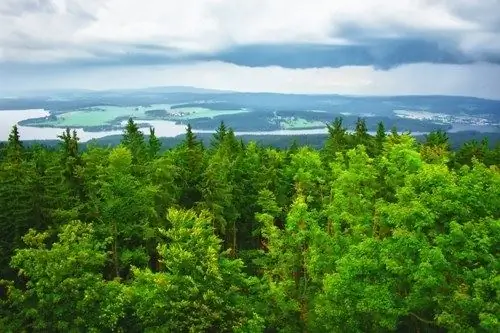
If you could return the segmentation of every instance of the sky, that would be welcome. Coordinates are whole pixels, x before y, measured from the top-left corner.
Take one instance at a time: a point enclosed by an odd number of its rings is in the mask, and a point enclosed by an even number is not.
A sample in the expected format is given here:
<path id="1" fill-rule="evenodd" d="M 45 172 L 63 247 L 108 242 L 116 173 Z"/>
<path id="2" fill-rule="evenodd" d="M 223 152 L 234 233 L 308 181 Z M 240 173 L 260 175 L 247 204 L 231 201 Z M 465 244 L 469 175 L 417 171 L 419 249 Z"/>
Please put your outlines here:
<path id="1" fill-rule="evenodd" d="M 91 89 L 95 90 L 160 86 L 184 86 L 241 91 L 301 93 L 326 93 L 372 95 L 428 94 L 461 95 L 500 99 L 500 0 L 181 0 L 0 0 L 0 96 L 26 91 L 56 89 Z"/>

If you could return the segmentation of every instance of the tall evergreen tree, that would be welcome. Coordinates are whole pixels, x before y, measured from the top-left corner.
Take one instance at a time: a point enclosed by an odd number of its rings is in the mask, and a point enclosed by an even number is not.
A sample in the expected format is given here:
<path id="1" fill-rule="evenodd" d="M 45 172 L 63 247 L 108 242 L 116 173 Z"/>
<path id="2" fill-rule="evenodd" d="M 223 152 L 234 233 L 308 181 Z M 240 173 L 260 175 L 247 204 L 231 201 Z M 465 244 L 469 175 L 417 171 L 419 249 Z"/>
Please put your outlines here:
<path id="1" fill-rule="evenodd" d="M 212 147 L 216 147 L 220 145 L 224 140 L 228 132 L 228 130 L 223 120 L 221 122 L 215 133 L 213 134 L 211 144 Z"/>
<path id="2" fill-rule="evenodd" d="M 441 146 L 449 151 L 450 147 L 449 138 L 446 132 L 440 129 L 436 131 L 432 131 L 427 135 L 426 136 L 424 145 L 429 146 Z"/>
<path id="3" fill-rule="evenodd" d="M 57 137 L 61 140 L 61 147 L 60 151 L 61 155 L 61 165 L 63 168 L 63 175 L 69 187 L 73 197 L 83 199 L 84 191 L 82 182 L 78 174 L 78 170 L 82 165 L 82 161 L 79 149 L 79 139 L 75 130 L 71 131 L 68 127 L 67 130 Z"/>
<path id="4" fill-rule="evenodd" d="M 358 118 L 355 125 L 355 130 L 353 136 L 355 146 L 356 145 L 364 145 L 368 148 L 371 142 L 369 141 L 371 137 L 368 133 L 367 125 L 366 124 L 366 120 L 358 117 Z"/>
<path id="5" fill-rule="evenodd" d="M 139 128 L 132 118 L 129 119 L 125 128 L 122 140 L 122 144 L 129 149 L 132 154 L 132 163 L 137 164 L 143 162 L 146 154 L 146 148 L 145 144 L 144 135 Z"/>
<path id="6" fill-rule="evenodd" d="M 472 140 L 463 144 L 455 155 L 454 162 L 457 167 L 464 165 L 473 165 L 473 159 L 483 163 L 488 154 L 489 150 L 487 141 L 483 140 L 480 142 L 476 140 Z"/>
<path id="7" fill-rule="evenodd" d="M 191 124 L 188 124 L 186 129 L 186 133 L 184 143 L 187 148 L 188 146 L 188 149 L 193 149 L 198 146 L 200 145 L 200 143 L 197 139 L 196 135 L 193 133 Z"/>
<path id="8" fill-rule="evenodd" d="M 148 154 L 150 159 L 154 159 L 157 156 L 161 149 L 161 142 L 158 138 L 155 133 L 155 129 L 152 127 L 149 128 L 148 147 Z"/>
<path id="9" fill-rule="evenodd" d="M 375 154 L 378 155 L 383 151 L 383 146 L 387 136 L 385 127 L 383 122 L 382 121 L 377 124 L 377 129 L 375 137 Z"/>
<path id="10" fill-rule="evenodd" d="M 329 161 L 333 160 L 338 152 L 343 152 L 347 149 L 348 141 L 348 136 L 346 128 L 343 125 L 343 121 L 341 117 L 337 117 L 331 125 L 327 123 L 328 133 L 329 133 L 323 149 L 324 157 Z"/>
<path id="11" fill-rule="evenodd" d="M 177 174 L 176 181 L 181 192 L 179 202 L 184 208 L 193 208 L 196 204 L 200 202 L 202 197 L 201 193 L 202 181 L 205 164 L 204 148 L 202 142 L 198 140 L 196 136 L 193 132 L 190 124 L 187 125 L 185 138 L 181 144 L 176 150 L 175 164 L 177 165 L 179 170 Z"/>
<path id="12" fill-rule="evenodd" d="M 21 140 L 20 137 L 17 125 L 14 125 L 9 135 L 6 148 L 6 152 L 7 158 L 11 160 L 12 161 L 20 162 L 20 161 L 22 157 L 24 148 Z"/>

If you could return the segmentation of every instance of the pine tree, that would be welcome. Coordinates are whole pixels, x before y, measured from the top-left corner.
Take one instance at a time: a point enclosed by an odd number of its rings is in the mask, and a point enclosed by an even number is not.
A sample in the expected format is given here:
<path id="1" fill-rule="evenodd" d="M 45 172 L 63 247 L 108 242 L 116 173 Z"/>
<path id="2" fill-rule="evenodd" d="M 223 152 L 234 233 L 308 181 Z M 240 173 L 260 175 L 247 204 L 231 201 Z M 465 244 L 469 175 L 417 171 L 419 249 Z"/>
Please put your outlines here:
<path id="1" fill-rule="evenodd" d="M 188 149 L 192 149 L 199 145 L 200 143 L 197 139 L 195 134 L 193 133 L 192 128 L 190 124 L 188 124 L 186 129 L 186 133 L 184 143 L 187 148 L 188 146 Z"/>
<path id="2" fill-rule="evenodd" d="M 393 126 L 391 129 L 391 135 L 394 137 L 398 137 L 399 135 L 398 131 L 396 126 Z"/>
<path id="3" fill-rule="evenodd" d="M 220 145 L 224 140 L 228 132 L 228 131 L 223 120 L 221 122 L 215 133 L 213 135 L 211 143 L 211 146 L 214 148 Z"/>
<path id="4" fill-rule="evenodd" d="M 130 150 L 132 154 L 132 161 L 134 164 L 138 164 L 144 161 L 145 156 L 146 152 L 146 148 L 143 134 L 137 125 L 130 117 L 125 128 L 122 140 L 122 144 Z"/>
<path id="5" fill-rule="evenodd" d="M 70 193 L 75 200 L 78 198 L 83 200 L 84 194 L 84 190 L 82 181 L 78 175 L 78 168 L 82 166 L 82 161 L 79 149 L 79 139 L 75 129 L 71 132 L 68 127 L 65 132 L 58 136 L 61 141 L 61 150 L 60 148 L 61 162 L 60 164 L 63 169 L 63 176 L 70 190 Z M 72 203 L 76 206 L 76 201 Z"/>
<path id="6" fill-rule="evenodd" d="M 385 127 L 383 122 L 382 121 L 377 124 L 377 129 L 375 137 L 375 155 L 377 155 L 381 154 L 383 150 L 383 146 L 387 136 Z"/>
<path id="7" fill-rule="evenodd" d="M 179 171 L 177 174 L 176 181 L 181 192 L 179 201 L 182 207 L 190 209 L 194 207 L 201 199 L 201 189 L 202 177 L 205 166 L 204 148 L 202 142 L 198 140 L 195 134 L 193 133 L 191 125 L 188 124 L 184 141 L 181 144 L 175 151 L 176 155 L 174 163 L 178 166 Z"/>
<path id="8" fill-rule="evenodd" d="M 472 165 L 474 159 L 480 162 L 484 161 L 489 152 L 488 143 L 484 140 L 480 142 L 476 140 L 471 140 L 471 141 L 464 143 L 456 153 L 454 158 L 454 162 L 457 167 L 464 165 Z"/>
<path id="9" fill-rule="evenodd" d="M 36 180 L 33 164 L 23 160 L 18 161 L 18 154 L 10 155 L 13 160 L 4 161 L 0 166 L 0 269 L 0 276 L 10 273 L 8 266 L 9 260 L 15 249 L 21 244 L 21 237 L 31 228 L 40 228 L 40 222 L 39 205 L 33 201 L 40 194 L 34 191 L 33 184 Z"/>
<path id="10" fill-rule="evenodd" d="M 328 124 L 327 126 L 329 134 L 328 138 L 325 143 L 323 150 L 324 156 L 328 162 L 335 158 L 337 152 L 343 152 L 347 149 L 348 139 L 347 131 L 343 124 L 342 118 L 336 117 L 332 125 Z"/>
<path id="11" fill-rule="evenodd" d="M 433 147 L 440 146 L 448 150 L 450 149 L 450 145 L 448 136 L 446 132 L 440 129 L 436 131 L 431 131 L 426 137 L 424 145 Z"/>
<path id="12" fill-rule="evenodd" d="M 357 145 L 363 145 L 368 146 L 370 142 L 369 143 L 370 136 L 368 133 L 368 131 L 365 119 L 361 118 L 358 118 L 355 125 L 355 129 L 353 137 L 354 137 L 354 144 Z"/>
<path id="13" fill-rule="evenodd" d="M 161 142 L 155 134 L 155 129 L 152 127 L 149 128 L 148 149 L 148 154 L 150 159 L 154 159 L 158 154 L 160 152 L 161 146 Z"/>
<path id="14" fill-rule="evenodd" d="M 296 138 L 292 142 L 292 143 L 288 149 L 288 152 L 292 154 L 296 153 L 299 149 L 299 145 Z"/>
<path id="15" fill-rule="evenodd" d="M 22 157 L 24 148 L 22 143 L 20 137 L 17 125 L 13 125 L 11 132 L 9 135 L 6 148 L 7 153 L 6 154 L 8 159 L 12 161 L 20 162 L 20 161 Z"/>

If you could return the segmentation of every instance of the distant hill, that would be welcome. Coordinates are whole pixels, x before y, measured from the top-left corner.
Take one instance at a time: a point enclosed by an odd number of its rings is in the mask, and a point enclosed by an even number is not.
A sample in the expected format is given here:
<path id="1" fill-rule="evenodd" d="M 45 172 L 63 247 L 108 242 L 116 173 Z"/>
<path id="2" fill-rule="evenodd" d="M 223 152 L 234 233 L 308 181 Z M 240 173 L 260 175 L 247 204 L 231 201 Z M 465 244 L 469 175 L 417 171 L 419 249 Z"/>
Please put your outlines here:
<path id="1" fill-rule="evenodd" d="M 109 89 L 103 90 L 81 89 L 60 89 L 54 90 L 50 89 L 46 90 L 24 91 L 13 94 L 11 93 L 3 95 L 0 91 L 0 99 L 36 98 L 46 98 L 57 99 L 58 97 L 71 98 L 93 95 L 125 94 L 138 94 L 151 93 L 155 94 L 172 93 L 210 94 L 227 93 L 231 93 L 234 91 L 199 88 L 187 86 L 159 86 L 157 87 L 136 88 L 122 89 Z"/>

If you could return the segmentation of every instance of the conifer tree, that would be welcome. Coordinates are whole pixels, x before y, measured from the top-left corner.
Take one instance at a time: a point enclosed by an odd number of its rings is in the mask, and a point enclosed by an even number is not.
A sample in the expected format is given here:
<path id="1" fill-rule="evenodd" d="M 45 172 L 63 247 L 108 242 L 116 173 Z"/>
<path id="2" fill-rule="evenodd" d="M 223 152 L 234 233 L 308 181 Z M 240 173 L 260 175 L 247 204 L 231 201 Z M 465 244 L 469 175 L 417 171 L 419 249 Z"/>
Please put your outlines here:
<path id="1" fill-rule="evenodd" d="M 184 139 L 185 146 L 189 148 L 189 149 L 193 149 L 198 146 L 200 145 L 200 143 L 197 139 L 195 134 L 193 133 L 191 124 L 188 124 L 186 130 L 185 141 Z"/>
<path id="2" fill-rule="evenodd" d="M 35 204 L 34 200 L 38 193 L 33 192 L 33 181 L 35 180 L 34 167 L 33 163 L 26 159 L 22 142 L 21 142 L 17 126 L 13 126 L 6 147 L 6 156 L 0 165 L 0 272 L 0 276 L 11 273 L 8 267 L 9 259 L 16 247 L 20 246 L 21 242 L 21 237 L 28 231 L 30 227 L 40 227 L 40 221 L 39 206 Z"/>
<path id="3" fill-rule="evenodd" d="M 340 152 L 344 152 L 347 148 L 348 140 L 347 129 L 343 125 L 343 121 L 341 117 L 336 117 L 332 125 L 328 124 L 327 126 L 329 134 L 324 146 L 323 154 L 327 161 L 332 161 L 335 157 L 336 153 Z"/>
<path id="4" fill-rule="evenodd" d="M 223 120 L 221 122 L 215 133 L 213 134 L 211 144 L 212 147 L 216 147 L 220 145 L 224 140 L 227 134 L 228 130 Z"/>
<path id="5" fill-rule="evenodd" d="M 61 165 L 63 169 L 63 176 L 70 190 L 70 193 L 74 199 L 78 198 L 83 200 L 84 192 L 82 181 L 78 175 L 78 170 L 82 165 L 82 161 L 79 150 L 79 139 L 75 130 L 71 131 L 68 127 L 67 130 L 57 137 L 61 140 Z M 76 202 L 71 202 L 76 206 Z"/>
<path id="6" fill-rule="evenodd" d="M 9 159 L 13 162 L 18 162 L 22 159 L 23 151 L 24 147 L 20 137 L 17 125 L 14 125 L 9 135 L 6 148 L 7 154 L 6 154 L 8 159 Z"/>
<path id="7" fill-rule="evenodd" d="M 133 158 L 132 161 L 135 164 L 139 164 L 143 162 L 146 154 L 146 147 L 144 138 L 144 134 L 142 133 L 137 125 L 130 117 L 125 128 L 122 140 L 122 144 L 130 150 Z"/>
<path id="8" fill-rule="evenodd" d="M 150 159 L 153 159 L 158 156 L 158 154 L 160 151 L 161 147 L 161 143 L 160 139 L 156 136 L 154 127 L 150 127 L 149 129 L 148 148 L 148 154 Z"/>
<path id="9" fill-rule="evenodd" d="M 355 145 L 364 145 L 368 148 L 370 136 L 368 133 L 367 125 L 366 124 L 366 120 L 358 117 L 358 118 L 355 125 L 355 130 L 353 136 Z"/>
<path id="10" fill-rule="evenodd" d="M 192 208 L 201 201 L 201 196 L 202 179 L 205 166 L 204 148 L 202 142 L 198 140 L 196 136 L 193 132 L 190 124 L 187 125 L 185 138 L 181 144 L 175 151 L 175 159 L 174 163 L 177 165 L 179 170 L 177 174 L 176 181 L 181 192 L 179 202 L 184 208 Z"/>
<path id="11" fill-rule="evenodd" d="M 76 132 L 66 129 L 57 148 L 30 145 L 24 148 L 14 127 L 0 160 L 0 332 L 87 331 L 131 332 L 164 331 L 260 333 L 268 332 L 500 332 L 498 292 L 498 250 L 500 246 L 500 174 L 495 161 L 499 160 L 500 145 L 492 152 L 486 140 L 468 142 L 453 154 L 446 132 L 431 132 L 422 145 L 408 133 L 386 135 L 383 123 L 378 124 L 376 137 L 369 136 L 361 118 L 353 135 L 348 134 L 339 117 L 329 127 L 329 136 L 323 151 L 295 146 L 284 150 L 243 142 L 223 122 L 213 137 L 211 148 L 206 151 L 188 124 L 183 142 L 160 155 L 153 129 L 147 143 L 137 125 L 130 119 L 121 145 L 114 147 L 90 145 L 80 153 Z M 84 195 L 75 195 L 74 186 L 81 188 Z"/>
<path id="12" fill-rule="evenodd" d="M 383 122 L 382 121 L 377 124 L 377 129 L 375 137 L 375 154 L 377 155 L 381 154 L 383 150 L 383 146 L 387 136 L 385 127 Z"/>

